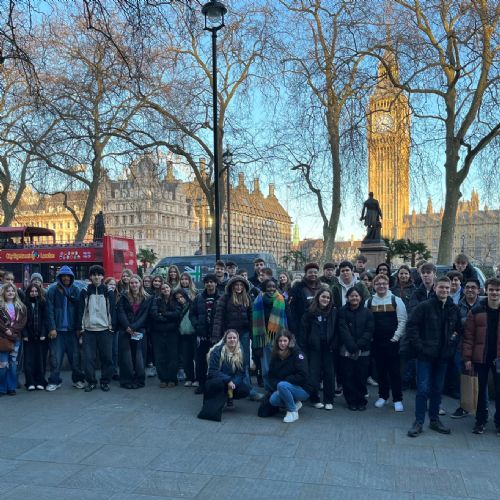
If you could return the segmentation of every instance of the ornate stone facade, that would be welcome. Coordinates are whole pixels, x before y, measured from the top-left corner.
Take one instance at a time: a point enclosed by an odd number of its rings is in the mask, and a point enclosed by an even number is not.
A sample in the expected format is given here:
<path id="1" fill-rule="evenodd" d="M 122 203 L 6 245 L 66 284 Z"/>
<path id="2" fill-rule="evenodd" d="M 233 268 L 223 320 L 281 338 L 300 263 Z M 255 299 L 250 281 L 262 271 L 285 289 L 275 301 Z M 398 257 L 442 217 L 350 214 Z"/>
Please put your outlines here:
<path id="1" fill-rule="evenodd" d="M 249 191 L 245 184 L 245 178 L 243 173 L 239 173 L 237 187 L 230 186 L 231 253 L 240 253 L 267 252 L 274 254 L 277 263 L 291 249 L 292 223 L 290 217 L 275 195 L 275 185 L 270 183 L 267 197 L 260 190 L 259 179 L 254 179 L 253 184 L 253 191 Z M 206 200 L 198 184 L 191 182 L 184 185 L 187 196 L 193 204 L 200 229 L 199 246 L 203 254 L 207 253 L 211 234 L 212 222 Z M 226 253 L 227 245 L 227 206 L 221 214 L 221 253 Z"/>
<path id="2" fill-rule="evenodd" d="M 126 178 L 122 180 L 107 180 L 104 187 L 103 204 L 107 234 L 126 236 L 135 239 L 137 249 L 145 248 L 154 250 L 158 257 L 173 255 L 193 255 L 198 249 L 198 225 L 191 205 L 187 201 L 181 182 L 173 177 L 172 169 L 168 168 L 166 176 L 162 178 L 157 165 L 150 157 L 146 156 L 131 165 L 126 174 Z"/>
<path id="3" fill-rule="evenodd" d="M 491 210 L 486 206 L 480 211 L 479 196 L 474 190 L 469 201 L 460 202 L 456 219 L 455 239 L 453 245 L 453 254 L 464 253 L 475 263 L 482 265 L 492 265 L 500 261 L 500 210 Z M 434 211 L 432 202 L 429 198 L 426 213 L 417 214 L 414 209 L 412 214 L 407 216 L 405 220 L 407 226 L 405 237 L 411 240 L 425 243 L 431 252 L 434 259 L 437 258 L 443 211 L 442 207 L 438 213 Z"/>
<path id="4" fill-rule="evenodd" d="M 64 195 L 60 194 L 52 196 L 47 196 L 38 194 L 28 187 L 24 193 L 21 201 L 17 209 L 15 217 L 12 225 L 17 226 L 31 226 L 42 227 L 54 230 L 56 234 L 57 241 L 61 243 L 71 243 L 75 241 L 77 230 L 77 224 L 75 219 L 68 209 L 64 205 Z M 78 217 L 82 218 L 86 195 L 86 191 L 68 191 L 66 194 L 66 204 L 73 209 Z M 99 195 L 94 211 L 94 215 L 102 209 L 101 197 Z M 92 240 L 93 224 L 91 223 L 84 240 Z"/>
<path id="5" fill-rule="evenodd" d="M 383 216 L 382 223 L 382 237 L 387 238 L 402 238 L 405 231 L 404 222 L 405 217 L 409 212 L 409 166 L 410 144 L 410 110 L 407 97 L 394 87 L 386 73 L 384 65 L 380 63 L 378 69 L 378 82 L 369 102 L 367 117 L 368 125 L 368 185 L 369 189 L 379 201 Z M 385 56 L 386 64 L 392 67 L 392 72 L 397 78 L 398 73 L 396 60 L 392 52 L 387 52 Z"/>

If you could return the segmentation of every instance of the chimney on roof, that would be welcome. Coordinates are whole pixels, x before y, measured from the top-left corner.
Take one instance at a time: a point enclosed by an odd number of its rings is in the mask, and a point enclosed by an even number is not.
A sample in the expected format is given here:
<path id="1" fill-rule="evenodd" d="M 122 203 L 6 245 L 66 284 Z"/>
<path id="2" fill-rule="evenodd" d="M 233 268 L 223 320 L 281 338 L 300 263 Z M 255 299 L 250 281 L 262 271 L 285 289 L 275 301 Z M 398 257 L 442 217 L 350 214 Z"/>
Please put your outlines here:
<path id="1" fill-rule="evenodd" d="M 274 196 L 275 194 L 275 187 L 274 183 L 270 183 L 269 186 L 269 196 Z"/>
<path id="2" fill-rule="evenodd" d="M 256 178 L 254 180 L 254 191 L 252 192 L 256 193 L 261 191 L 260 190 L 259 180 L 260 179 Z"/>
<path id="3" fill-rule="evenodd" d="M 243 172 L 239 172 L 238 175 L 238 186 L 243 188 L 245 180 L 245 176 Z"/>

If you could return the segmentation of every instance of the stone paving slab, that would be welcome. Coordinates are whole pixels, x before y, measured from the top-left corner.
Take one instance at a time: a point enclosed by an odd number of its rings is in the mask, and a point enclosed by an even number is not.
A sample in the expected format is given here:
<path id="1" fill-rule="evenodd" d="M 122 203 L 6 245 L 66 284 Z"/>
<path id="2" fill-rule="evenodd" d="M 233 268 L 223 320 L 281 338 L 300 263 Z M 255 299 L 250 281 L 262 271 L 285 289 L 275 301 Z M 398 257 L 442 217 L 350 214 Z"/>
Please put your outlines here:
<path id="1" fill-rule="evenodd" d="M 287 426 L 278 416 L 264 420 L 256 416 L 258 403 L 237 400 L 235 410 L 224 412 L 221 424 L 196 419 L 202 400 L 187 388 L 159 389 L 156 379 L 151 379 L 145 389 L 134 391 L 120 389 L 114 382 L 109 394 L 97 390 L 87 394 L 66 384 L 54 393 L 20 391 L 15 398 L 3 398 L 0 402 L 10 424 L 0 427 L 0 471 L 2 499 L 43 500 L 74 499 L 153 500 L 175 498 L 216 499 L 294 499 L 445 500 L 472 498 L 498 500 L 500 496 L 500 439 L 494 434 L 492 424 L 484 436 L 472 435 L 473 417 L 454 420 L 445 415 L 442 420 L 452 428 L 452 435 L 444 436 L 427 429 L 419 438 L 411 439 L 405 435 L 413 420 L 413 392 L 405 393 L 405 413 L 396 414 L 390 404 L 379 411 L 372 406 L 377 392 L 373 387 L 367 412 L 350 412 L 339 397 L 332 412 L 317 410 L 305 404 L 296 423 Z M 445 398 L 444 407 L 451 412 L 456 408 L 456 401 Z"/>

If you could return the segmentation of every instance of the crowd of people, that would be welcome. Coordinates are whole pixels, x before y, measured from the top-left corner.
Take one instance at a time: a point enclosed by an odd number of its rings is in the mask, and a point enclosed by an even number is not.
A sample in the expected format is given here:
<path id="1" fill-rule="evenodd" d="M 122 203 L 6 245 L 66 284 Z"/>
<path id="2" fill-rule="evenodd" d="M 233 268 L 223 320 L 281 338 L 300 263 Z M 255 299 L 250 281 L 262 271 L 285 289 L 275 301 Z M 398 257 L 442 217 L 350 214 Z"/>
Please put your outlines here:
<path id="1" fill-rule="evenodd" d="M 120 280 L 105 276 L 100 265 L 90 266 L 88 286 L 81 290 L 75 285 L 71 267 L 61 266 L 54 284 L 45 291 L 41 274 L 34 273 L 26 290 L 17 290 L 12 273 L 0 272 L 0 395 L 16 396 L 21 368 L 27 391 L 45 390 L 52 393 L 63 385 L 61 374 L 65 355 L 70 366 L 73 387 L 88 392 L 98 389 L 108 392 L 114 379 L 125 390 L 143 389 L 147 379 L 157 377 L 161 389 L 175 388 L 180 382 L 204 397 L 199 417 L 220 421 L 224 408 L 234 406 L 234 399 L 249 398 L 259 402 L 258 415 L 265 418 L 283 411 L 285 423 L 296 422 L 305 400 L 316 409 L 332 410 L 341 396 L 350 411 L 366 411 L 368 403 L 367 383 L 378 387 L 377 410 L 392 402 L 394 412 L 404 412 L 403 392 L 415 386 L 415 418 L 407 436 L 418 437 L 428 414 L 430 428 L 445 435 L 452 431 L 440 420 L 442 392 L 460 400 L 460 374 L 477 372 L 479 386 L 473 433 L 483 434 L 488 420 L 488 378 L 491 371 L 494 382 L 496 412 L 494 418 L 496 433 L 500 437 L 500 277 L 487 279 L 483 289 L 466 255 L 457 255 L 452 271 L 437 278 L 434 264 L 422 261 L 415 274 L 404 264 L 394 274 L 386 263 L 379 264 L 373 274 L 366 269 L 366 258 L 360 254 L 355 262 L 325 263 L 321 272 L 318 263 L 305 264 L 303 278 L 293 281 L 285 270 L 276 276 L 262 259 L 255 259 L 252 277 L 231 262 L 216 261 L 213 273 L 203 276 L 203 290 L 197 290 L 190 275 L 171 265 L 166 276 L 139 276 L 124 268 Z M 462 418 L 469 412 L 459 406 L 450 417 Z M 99 381 L 96 374 L 97 361 L 100 365 Z"/>

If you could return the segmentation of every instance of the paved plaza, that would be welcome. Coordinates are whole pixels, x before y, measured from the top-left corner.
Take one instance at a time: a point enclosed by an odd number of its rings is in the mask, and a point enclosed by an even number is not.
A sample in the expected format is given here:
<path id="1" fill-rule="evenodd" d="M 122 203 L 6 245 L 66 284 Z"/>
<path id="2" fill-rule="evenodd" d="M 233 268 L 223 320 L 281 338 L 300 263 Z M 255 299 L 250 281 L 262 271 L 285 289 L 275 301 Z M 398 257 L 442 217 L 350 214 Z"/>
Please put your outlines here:
<path id="1" fill-rule="evenodd" d="M 55 393 L 28 393 L 21 389 L 16 397 L 3 396 L 0 400 L 2 413 L 0 469 L 2 477 L 1 496 L 2 500 L 110 499 L 119 500 L 171 498 L 222 499 L 313 499 L 428 500 L 464 498 L 500 499 L 500 438 L 494 434 L 492 423 L 484 436 L 472 435 L 472 417 L 454 421 L 446 416 L 442 419 L 452 427 L 452 436 L 442 436 L 426 428 L 422 437 L 409 439 L 405 434 L 412 422 L 413 392 L 406 393 L 406 413 L 396 415 L 390 406 L 378 411 L 370 404 L 367 412 L 352 412 L 346 409 L 342 397 L 333 411 L 317 410 L 305 405 L 296 424 L 285 424 L 278 418 L 261 419 L 256 416 L 258 403 L 248 401 L 236 402 L 236 409 L 224 412 L 222 424 L 196 419 L 202 400 L 188 388 L 159 389 L 155 379 L 149 379 L 147 389 L 133 391 L 120 389 L 115 383 L 108 394 L 98 390 L 88 393 L 74 389 L 67 383 Z M 444 408 L 452 411 L 457 407 L 456 401 L 445 399 Z M 372 387 L 370 402 L 377 392 Z M 65 372 L 64 377 L 67 382 L 71 375 Z"/>

